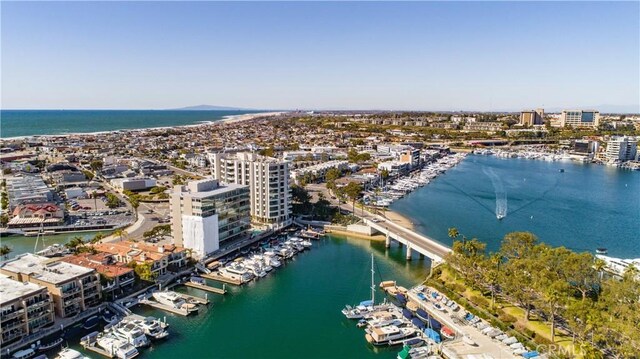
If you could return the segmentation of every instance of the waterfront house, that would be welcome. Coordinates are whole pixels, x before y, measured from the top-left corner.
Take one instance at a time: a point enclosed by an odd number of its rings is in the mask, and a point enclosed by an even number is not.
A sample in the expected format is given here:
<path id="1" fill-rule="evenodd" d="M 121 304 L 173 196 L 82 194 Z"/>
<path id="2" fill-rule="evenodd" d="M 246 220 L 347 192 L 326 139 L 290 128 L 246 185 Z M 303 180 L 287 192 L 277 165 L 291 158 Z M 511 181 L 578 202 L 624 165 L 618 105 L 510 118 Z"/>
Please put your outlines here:
<path id="1" fill-rule="evenodd" d="M 62 318 L 72 317 L 100 303 L 102 297 L 99 276 L 95 270 L 62 261 L 29 253 L 25 253 L 0 264 L 0 272 L 20 282 L 30 282 L 47 288 L 53 299 L 56 315 Z"/>
<path id="2" fill-rule="evenodd" d="M 110 293 L 121 293 L 126 291 L 133 287 L 135 277 L 133 269 L 122 263 L 117 262 L 113 254 L 105 253 L 99 253 L 95 254 L 87 253 L 81 253 L 76 255 L 68 256 L 62 258 L 63 261 L 84 267 L 96 270 L 101 279 L 103 294 Z"/>

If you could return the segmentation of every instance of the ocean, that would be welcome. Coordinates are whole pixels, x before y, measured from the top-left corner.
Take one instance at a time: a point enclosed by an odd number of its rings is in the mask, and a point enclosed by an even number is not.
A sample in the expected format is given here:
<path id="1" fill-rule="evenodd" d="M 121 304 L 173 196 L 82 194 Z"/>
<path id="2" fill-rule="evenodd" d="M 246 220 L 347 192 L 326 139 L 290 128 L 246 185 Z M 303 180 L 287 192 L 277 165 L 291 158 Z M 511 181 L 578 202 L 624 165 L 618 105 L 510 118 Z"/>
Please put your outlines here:
<path id="1" fill-rule="evenodd" d="M 476 238 L 487 243 L 489 250 L 494 251 L 498 249 L 505 234 L 514 231 L 531 231 L 542 241 L 553 246 L 564 246 L 573 250 L 594 252 L 597 247 L 608 247 L 609 255 L 625 258 L 640 258 L 640 171 L 630 171 L 607 166 L 566 161 L 552 162 L 522 159 L 505 159 L 492 156 L 469 155 L 465 160 L 425 186 L 392 204 L 391 209 L 409 218 L 414 224 L 416 230 L 450 246 L 453 242 L 448 236 L 448 228 L 455 227 L 468 238 Z M 501 220 L 497 220 L 496 211 L 506 210 L 506 217 Z"/>
<path id="2" fill-rule="evenodd" d="M 0 110 L 0 138 L 7 138 L 40 135 L 55 135 L 77 133 L 87 133 L 120 130 L 191 125 L 221 120 L 226 117 L 251 113 L 257 113 L 263 111 L 209 111 L 151 110 Z"/>

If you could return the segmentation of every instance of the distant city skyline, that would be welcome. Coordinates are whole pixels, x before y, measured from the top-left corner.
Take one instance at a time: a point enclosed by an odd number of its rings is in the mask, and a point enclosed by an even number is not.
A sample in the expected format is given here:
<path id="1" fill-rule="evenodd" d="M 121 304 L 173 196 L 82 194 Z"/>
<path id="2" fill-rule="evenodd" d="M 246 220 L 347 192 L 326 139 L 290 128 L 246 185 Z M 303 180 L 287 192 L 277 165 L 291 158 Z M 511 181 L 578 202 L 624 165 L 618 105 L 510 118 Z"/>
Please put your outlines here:
<path id="1" fill-rule="evenodd" d="M 313 2 L 180 2 L 3 2 L 1 15 L 2 85 L 2 109 L 169 109 L 203 104 L 258 109 L 353 110 L 516 111 L 527 109 L 594 109 L 603 112 L 640 112 L 640 3 L 636 2 Z"/>

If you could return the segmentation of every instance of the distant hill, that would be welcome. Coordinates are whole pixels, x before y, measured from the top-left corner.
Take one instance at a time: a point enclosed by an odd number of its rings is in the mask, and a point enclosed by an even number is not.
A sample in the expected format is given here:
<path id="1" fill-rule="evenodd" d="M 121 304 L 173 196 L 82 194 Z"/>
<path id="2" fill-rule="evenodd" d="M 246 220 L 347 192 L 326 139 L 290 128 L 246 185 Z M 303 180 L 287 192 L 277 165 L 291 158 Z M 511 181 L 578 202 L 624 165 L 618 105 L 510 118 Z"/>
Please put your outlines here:
<path id="1" fill-rule="evenodd" d="M 236 111 L 247 110 L 251 110 L 253 109 L 243 108 L 231 107 L 225 106 L 203 105 L 199 105 L 195 106 L 191 106 L 179 108 L 169 109 L 169 110 L 192 111 Z"/>

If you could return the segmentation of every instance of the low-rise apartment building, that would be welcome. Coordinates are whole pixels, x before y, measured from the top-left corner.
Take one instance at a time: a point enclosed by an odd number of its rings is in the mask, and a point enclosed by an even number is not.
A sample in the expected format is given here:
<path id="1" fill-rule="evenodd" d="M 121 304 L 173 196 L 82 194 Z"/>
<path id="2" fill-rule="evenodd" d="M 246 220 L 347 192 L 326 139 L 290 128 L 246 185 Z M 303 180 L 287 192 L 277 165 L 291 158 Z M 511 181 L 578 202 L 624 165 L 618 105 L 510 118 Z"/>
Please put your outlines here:
<path id="1" fill-rule="evenodd" d="M 88 268 L 61 261 L 55 258 L 49 258 L 29 253 L 25 253 L 0 264 L 0 272 L 20 282 L 30 282 L 47 288 L 52 297 L 56 315 L 61 318 L 72 317 L 91 307 L 99 304 L 102 298 L 100 281 L 98 273 L 93 269 Z"/>
<path id="2" fill-rule="evenodd" d="M 42 328 L 52 324 L 54 321 L 54 310 L 53 303 L 46 287 L 32 283 L 16 281 L 5 275 L 0 275 L 0 329 L 2 334 L 0 345 L 3 346 L 21 339 L 26 336 L 36 333 Z"/>

